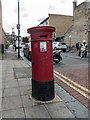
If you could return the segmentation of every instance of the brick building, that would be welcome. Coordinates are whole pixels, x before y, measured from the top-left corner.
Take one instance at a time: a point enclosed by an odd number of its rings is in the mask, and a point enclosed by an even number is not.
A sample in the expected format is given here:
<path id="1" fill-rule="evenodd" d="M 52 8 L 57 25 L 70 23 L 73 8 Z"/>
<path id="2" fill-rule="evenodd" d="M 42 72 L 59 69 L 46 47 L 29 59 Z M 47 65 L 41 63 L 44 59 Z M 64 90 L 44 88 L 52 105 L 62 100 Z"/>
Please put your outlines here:
<path id="1" fill-rule="evenodd" d="M 73 4 L 73 14 L 74 18 L 73 16 L 74 19 L 73 24 L 70 28 L 66 33 L 64 38 L 64 42 L 68 45 L 70 46 L 70 44 L 75 46 L 76 43 L 78 42 L 82 43 L 84 39 L 85 41 L 86 39 L 87 45 L 88 43 L 88 34 L 89 36 L 88 32 L 89 28 L 88 21 L 89 23 L 88 16 L 88 5 L 89 5 L 87 0 L 86 1 L 81 3 L 81 4 L 77 6 L 77 1 L 74 1 Z M 72 37 L 69 37 L 70 36 Z"/>
<path id="2" fill-rule="evenodd" d="M 3 39 L 3 35 L 2 22 L 2 11 L 1 0 L 0 1 L 0 52 L 4 53 L 4 46 Z"/>
<path id="3" fill-rule="evenodd" d="M 52 26 L 56 28 L 56 36 L 57 38 L 61 37 L 62 38 L 67 31 L 73 24 L 73 16 L 60 15 L 54 14 L 49 14 L 48 17 L 49 18 L 47 18 L 40 23 L 39 26 L 48 25 Z"/>
<path id="4" fill-rule="evenodd" d="M 88 44 L 89 48 L 88 46 L 89 49 L 88 49 L 90 53 L 90 0 L 88 2 Z"/>

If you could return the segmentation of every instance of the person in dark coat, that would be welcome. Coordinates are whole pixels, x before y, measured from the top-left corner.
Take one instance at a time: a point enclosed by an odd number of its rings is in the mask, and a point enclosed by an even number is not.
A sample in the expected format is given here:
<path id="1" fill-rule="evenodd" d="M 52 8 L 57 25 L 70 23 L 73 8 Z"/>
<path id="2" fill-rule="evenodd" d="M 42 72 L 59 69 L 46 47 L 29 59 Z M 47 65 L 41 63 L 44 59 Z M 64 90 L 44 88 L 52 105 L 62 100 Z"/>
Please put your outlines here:
<path id="1" fill-rule="evenodd" d="M 76 48 L 78 52 L 79 49 L 79 43 L 80 42 L 76 43 Z"/>

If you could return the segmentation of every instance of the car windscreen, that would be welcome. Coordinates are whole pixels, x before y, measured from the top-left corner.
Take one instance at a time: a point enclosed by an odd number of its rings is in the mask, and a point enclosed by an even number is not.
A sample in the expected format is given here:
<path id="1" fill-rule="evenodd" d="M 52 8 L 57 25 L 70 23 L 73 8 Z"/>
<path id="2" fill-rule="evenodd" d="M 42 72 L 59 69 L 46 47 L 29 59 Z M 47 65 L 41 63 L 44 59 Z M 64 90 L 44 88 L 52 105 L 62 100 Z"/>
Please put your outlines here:
<path id="1" fill-rule="evenodd" d="M 61 43 L 59 44 L 66 45 L 66 43 L 65 43 Z"/>

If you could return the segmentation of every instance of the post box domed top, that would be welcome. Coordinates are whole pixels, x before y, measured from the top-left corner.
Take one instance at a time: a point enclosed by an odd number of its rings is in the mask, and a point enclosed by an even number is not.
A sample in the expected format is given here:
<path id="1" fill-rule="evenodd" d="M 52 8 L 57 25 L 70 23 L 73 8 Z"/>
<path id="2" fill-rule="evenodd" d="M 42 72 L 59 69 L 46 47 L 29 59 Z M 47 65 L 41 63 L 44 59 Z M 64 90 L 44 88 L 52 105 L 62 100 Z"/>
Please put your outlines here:
<path id="1" fill-rule="evenodd" d="M 36 32 L 51 32 L 51 33 L 55 31 L 55 27 L 49 26 L 40 26 L 36 27 L 33 27 L 28 29 L 27 32 L 30 34 L 32 34 Z"/>

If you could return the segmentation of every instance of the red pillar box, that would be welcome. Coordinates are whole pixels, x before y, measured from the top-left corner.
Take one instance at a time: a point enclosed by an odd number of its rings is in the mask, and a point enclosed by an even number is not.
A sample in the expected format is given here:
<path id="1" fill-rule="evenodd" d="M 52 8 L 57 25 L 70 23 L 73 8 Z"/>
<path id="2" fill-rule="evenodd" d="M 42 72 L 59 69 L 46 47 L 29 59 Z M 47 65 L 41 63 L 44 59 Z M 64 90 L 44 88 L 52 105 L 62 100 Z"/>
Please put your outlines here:
<path id="1" fill-rule="evenodd" d="M 52 34 L 55 30 L 55 28 L 50 26 L 41 26 L 37 27 L 34 27 L 27 30 L 31 35 L 31 45 L 32 61 L 31 59 L 32 63 L 32 97 L 33 97 L 38 100 L 43 101 L 48 101 L 53 99 L 55 95 L 54 89 L 54 85 L 53 68 L 53 56 L 52 39 Z"/>

